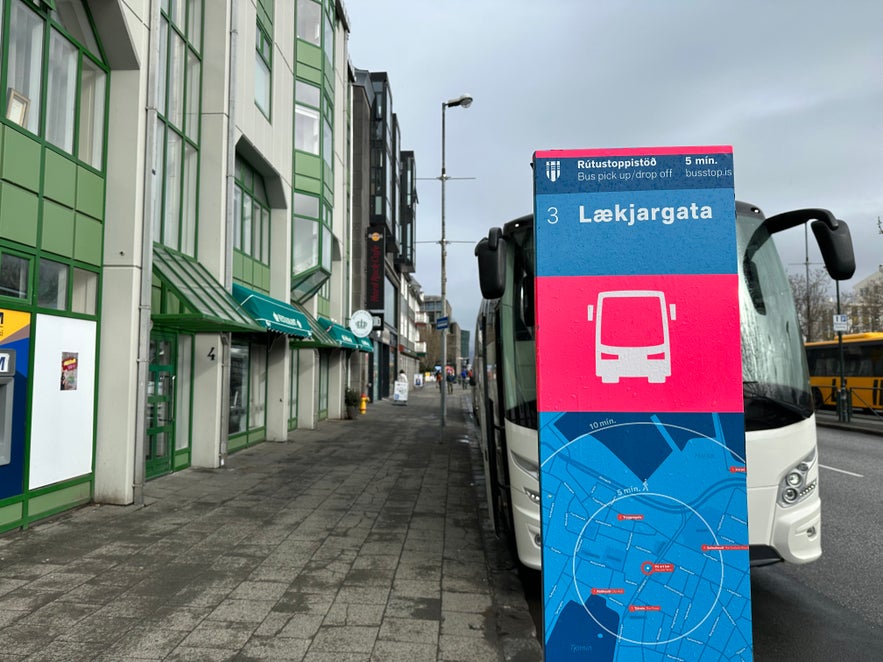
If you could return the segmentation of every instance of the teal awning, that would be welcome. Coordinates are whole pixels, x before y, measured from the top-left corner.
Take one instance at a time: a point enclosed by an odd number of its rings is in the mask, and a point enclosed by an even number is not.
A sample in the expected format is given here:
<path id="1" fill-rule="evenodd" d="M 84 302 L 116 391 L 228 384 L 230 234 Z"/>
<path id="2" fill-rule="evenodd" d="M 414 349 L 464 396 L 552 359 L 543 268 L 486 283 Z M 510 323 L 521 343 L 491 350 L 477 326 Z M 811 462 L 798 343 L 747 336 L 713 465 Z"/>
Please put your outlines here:
<path id="1" fill-rule="evenodd" d="M 252 332 L 262 330 L 251 317 L 240 307 L 230 294 L 211 274 L 203 265 L 191 257 L 155 243 L 153 248 L 154 308 L 151 317 L 156 325 L 196 333 L 213 333 L 233 331 Z"/>
<path id="2" fill-rule="evenodd" d="M 373 342 L 366 337 L 362 338 L 358 338 L 356 339 L 359 344 L 359 349 L 360 351 L 369 353 L 373 352 Z"/>
<path id="3" fill-rule="evenodd" d="M 250 314 L 255 321 L 270 330 L 297 337 L 309 337 L 311 333 L 310 323 L 304 314 L 287 303 L 234 283 L 232 287 L 233 298 Z"/>
<path id="4" fill-rule="evenodd" d="M 340 345 L 330 334 L 326 332 L 322 324 L 301 306 L 297 304 L 293 304 L 295 308 L 304 315 L 309 324 L 311 333 L 309 337 L 299 338 L 291 344 L 294 349 L 339 349 Z"/>
<path id="5" fill-rule="evenodd" d="M 341 348 L 348 349 L 360 349 L 360 346 L 356 338 L 349 330 L 338 324 L 324 317 L 319 317 L 318 321 L 323 325 L 323 329 L 331 335 Z"/>

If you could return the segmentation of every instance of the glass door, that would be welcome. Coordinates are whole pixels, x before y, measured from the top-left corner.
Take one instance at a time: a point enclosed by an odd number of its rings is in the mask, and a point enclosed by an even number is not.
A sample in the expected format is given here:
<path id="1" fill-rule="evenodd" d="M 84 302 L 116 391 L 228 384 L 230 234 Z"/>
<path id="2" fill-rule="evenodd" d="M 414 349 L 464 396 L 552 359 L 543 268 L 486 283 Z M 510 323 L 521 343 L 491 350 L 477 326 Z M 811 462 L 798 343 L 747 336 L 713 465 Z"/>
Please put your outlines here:
<path id="1" fill-rule="evenodd" d="M 157 332 L 151 333 L 148 383 L 147 388 L 146 433 L 146 476 L 149 479 L 172 471 L 175 433 L 174 427 L 175 413 L 176 347 L 176 335 Z"/>

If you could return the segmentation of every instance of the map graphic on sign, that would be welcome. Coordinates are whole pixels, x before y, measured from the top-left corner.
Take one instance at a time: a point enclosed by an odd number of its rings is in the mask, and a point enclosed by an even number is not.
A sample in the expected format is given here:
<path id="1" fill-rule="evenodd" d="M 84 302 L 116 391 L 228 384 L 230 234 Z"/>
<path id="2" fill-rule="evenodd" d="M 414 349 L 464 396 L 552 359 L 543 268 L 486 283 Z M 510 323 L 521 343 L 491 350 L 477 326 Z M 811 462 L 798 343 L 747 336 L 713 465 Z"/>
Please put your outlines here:
<path id="1" fill-rule="evenodd" d="M 733 659 L 746 652 L 750 658 L 750 643 L 740 633 L 746 626 L 750 632 L 750 580 L 744 536 L 745 521 L 734 514 L 734 503 L 744 502 L 744 439 L 741 415 L 687 414 L 540 414 L 543 518 L 548 522 L 544 535 L 543 569 L 546 604 L 547 660 L 572 659 L 558 649 L 591 651 L 593 660 L 630 659 L 614 656 L 615 650 L 651 648 L 658 659 Z M 710 486 L 684 478 L 701 471 L 714 475 L 722 471 L 732 477 Z"/>

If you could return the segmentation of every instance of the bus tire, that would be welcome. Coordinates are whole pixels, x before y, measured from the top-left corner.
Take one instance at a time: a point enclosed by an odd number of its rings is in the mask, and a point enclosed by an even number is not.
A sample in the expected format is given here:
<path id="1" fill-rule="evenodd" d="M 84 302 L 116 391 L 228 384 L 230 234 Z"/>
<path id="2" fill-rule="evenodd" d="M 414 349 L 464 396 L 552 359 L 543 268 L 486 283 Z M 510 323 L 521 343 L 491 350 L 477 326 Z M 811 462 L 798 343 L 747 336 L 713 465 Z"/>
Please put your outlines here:
<path id="1" fill-rule="evenodd" d="M 815 409 L 818 410 L 822 408 L 824 404 L 824 398 L 819 388 L 813 386 L 812 391 L 812 396 Z"/>

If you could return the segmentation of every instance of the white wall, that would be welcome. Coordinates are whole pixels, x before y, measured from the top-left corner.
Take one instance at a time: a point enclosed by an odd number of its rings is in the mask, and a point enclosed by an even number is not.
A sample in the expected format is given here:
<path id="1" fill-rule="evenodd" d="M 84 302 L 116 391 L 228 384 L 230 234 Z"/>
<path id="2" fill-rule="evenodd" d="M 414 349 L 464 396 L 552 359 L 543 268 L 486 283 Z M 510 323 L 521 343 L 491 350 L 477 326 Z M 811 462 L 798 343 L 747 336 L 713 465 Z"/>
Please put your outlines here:
<path id="1" fill-rule="evenodd" d="M 34 352 L 33 393 L 38 395 L 32 401 L 31 418 L 29 479 L 28 485 L 30 490 L 87 474 L 92 472 L 97 322 L 38 314 L 36 318 Z M 67 390 L 62 389 L 62 355 L 74 355 L 76 360 L 75 384 Z"/>

